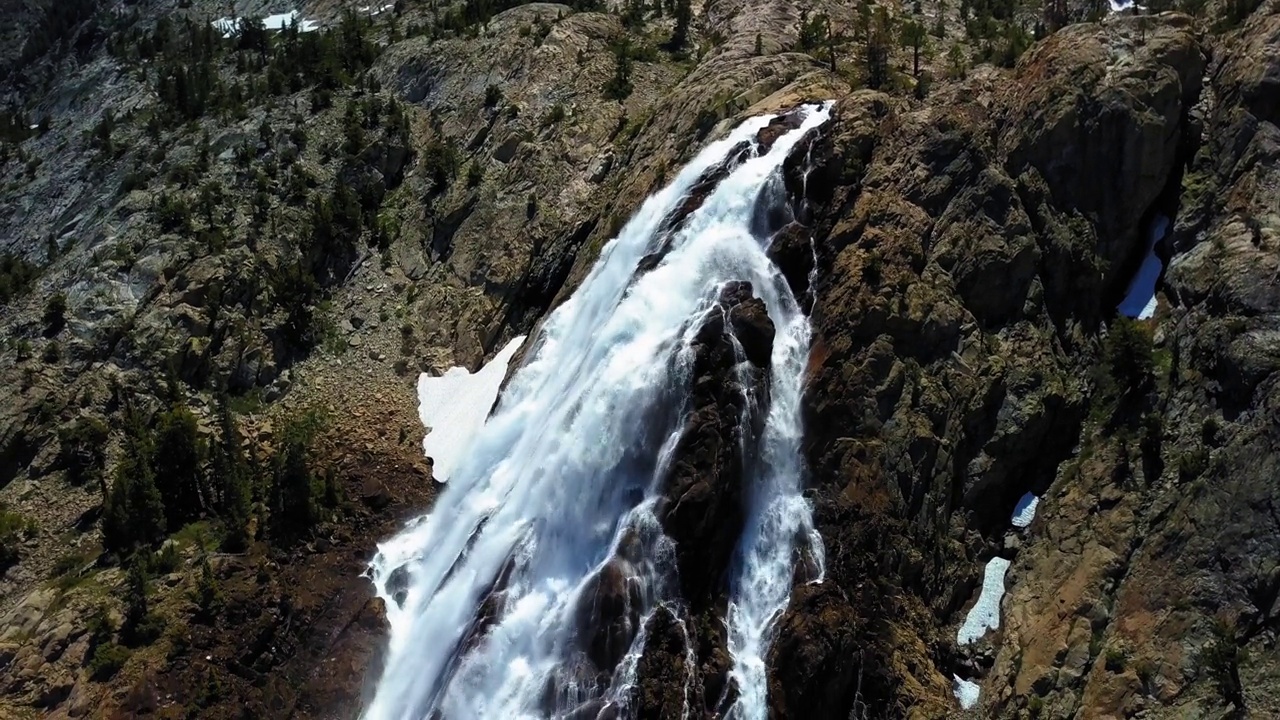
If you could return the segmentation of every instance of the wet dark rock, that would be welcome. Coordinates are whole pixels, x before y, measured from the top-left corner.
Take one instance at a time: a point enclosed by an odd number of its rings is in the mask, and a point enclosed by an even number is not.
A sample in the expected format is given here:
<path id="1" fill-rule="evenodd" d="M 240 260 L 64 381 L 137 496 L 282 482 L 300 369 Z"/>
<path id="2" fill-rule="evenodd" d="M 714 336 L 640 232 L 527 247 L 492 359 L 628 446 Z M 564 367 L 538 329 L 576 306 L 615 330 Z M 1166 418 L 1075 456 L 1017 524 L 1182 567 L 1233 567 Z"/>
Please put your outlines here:
<path id="1" fill-rule="evenodd" d="M 810 278 L 814 265 L 814 249 L 812 243 L 812 230 L 797 222 L 792 222 L 783 227 L 772 239 L 768 252 L 770 259 L 779 269 L 785 278 L 793 294 L 806 310 L 810 296 Z"/>
<path id="2" fill-rule="evenodd" d="M 775 142 L 785 134 L 802 126 L 804 118 L 800 108 L 796 108 L 778 116 L 758 132 L 756 138 L 761 154 L 769 152 Z"/>
<path id="3" fill-rule="evenodd" d="M 630 563 L 620 558 L 613 558 L 589 582 L 581 595 L 576 615 L 578 633 L 589 659 L 602 671 L 611 671 L 627 652 L 639 628 L 641 607 L 640 584 Z"/>
<path id="4" fill-rule="evenodd" d="M 702 691 L 701 680 L 696 668 L 690 666 L 691 638 L 669 608 L 664 606 L 654 611 L 646 625 L 646 650 L 639 663 L 633 701 L 637 710 L 637 717 L 675 720 L 682 717 L 686 707 L 697 708 L 702 706 Z"/>
<path id="5" fill-rule="evenodd" d="M 408 592 L 409 576 L 407 567 L 402 565 L 391 572 L 387 580 L 386 587 L 387 591 L 398 606 L 403 607 Z"/>
<path id="6" fill-rule="evenodd" d="M 377 480 L 373 480 L 364 484 L 360 500 L 368 507 L 376 512 L 385 509 L 393 503 L 394 499 L 384 484 Z"/>
<path id="7" fill-rule="evenodd" d="M 752 296 L 750 283 L 734 282 L 723 288 L 716 308 L 709 313 L 694 342 L 693 385 L 687 426 L 674 454 L 671 470 L 664 483 L 666 500 L 660 516 L 669 536 L 675 541 L 684 597 L 697 609 L 705 608 L 722 589 L 728 564 L 743 523 L 742 484 L 749 458 L 741 457 L 740 447 L 752 447 L 762 427 L 768 395 L 766 366 L 771 352 L 774 330 L 761 301 Z M 751 364 L 745 386 L 735 370 L 739 356 L 730 332 L 741 332 L 743 353 Z"/>

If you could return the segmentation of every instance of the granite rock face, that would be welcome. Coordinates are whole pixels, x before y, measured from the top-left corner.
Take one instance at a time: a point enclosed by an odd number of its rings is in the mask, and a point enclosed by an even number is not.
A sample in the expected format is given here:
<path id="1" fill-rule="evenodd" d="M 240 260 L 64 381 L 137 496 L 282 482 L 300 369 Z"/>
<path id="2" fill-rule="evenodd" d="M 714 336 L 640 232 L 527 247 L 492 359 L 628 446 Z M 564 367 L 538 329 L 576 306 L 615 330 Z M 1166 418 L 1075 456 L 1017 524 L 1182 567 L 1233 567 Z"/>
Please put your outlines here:
<path id="1" fill-rule="evenodd" d="M 301 354 L 285 340 L 291 309 L 276 306 L 255 260 L 283 252 L 244 202 L 220 220 L 236 242 L 218 251 L 155 223 L 153 213 L 177 179 L 125 190 L 131 168 L 171 145 L 166 174 L 198 156 L 194 129 L 157 137 L 120 129 L 121 161 L 100 163 L 88 143 L 105 107 L 146 113 L 153 93 L 100 46 L 88 21 L 73 19 L 58 53 L 29 60 L 23 42 L 0 43 L 5 93 L 34 92 L 54 126 L 21 142 L 34 164 L 7 162 L 0 202 L 2 249 L 43 264 L 37 284 L 0 312 L 8 344 L 0 365 L 0 500 L 40 519 L 0 587 L 0 710 L 75 717 L 179 711 L 172 698 L 194 687 L 223 687 L 210 716 L 324 717 L 356 714 L 381 644 L 386 612 L 358 576 L 371 546 L 431 500 L 430 472 L 417 456 L 411 400 L 412 371 L 477 365 L 514 335 L 527 334 L 577 286 L 623 221 L 695 151 L 749 115 L 780 114 L 755 140 L 765 148 L 794 123 L 799 103 L 833 99 L 832 121 L 798 143 L 774 189 L 786 200 L 759 219 L 773 257 L 813 322 L 805 399 L 807 491 L 826 552 L 822 583 L 812 557 L 798 557 L 793 593 L 768 656 L 771 718 L 938 718 L 956 714 L 952 674 L 980 682 L 979 717 L 1278 717 L 1280 584 L 1277 395 L 1280 335 L 1280 19 L 1265 6 L 1226 31 L 1173 12 L 1068 26 L 1037 42 L 1011 70 L 983 66 L 917 94 L 861 89 L 796 49 L 801 7 L 781 0 L 722 0 L 695 5 L 703 44 L 685 59 L 662 52 L 633 62 L 630 95 L 620 102 L 601 91 L 616 70 L 611 44 L 628 31 L 618 15 L 537 2 L 503 11 L 466 36 L 392 36 L 370 71 L 370 96 L 403 104 L 408 134 L 374 131 L 341 167 L 327 158 L 344 140 L 342 108 L 315 111 L 305 144 L 261 130 L 312 100 L 305 93 L 209 127 L 209 179 L 246 186 L 235 148 L 253 144 L 260 164 L 292 151 L 312 182 L 377 198 L 388 239 L 306 257 L 327 283 L 332 332 L 358 352 Z M 228 609 L 216 622 L 180 624 L 156 647 L 136 650 L 113 681 L 89 676 L 96 639 L 81 630 L 99 598 L 120 593 L 124 573 L 97 562 L 99 488 L 69 487 L 57 429 L 91 419 L 118 430 L 121 392 L 154 405 L 168 368 L 192 389 L 217 377 L 277 408 L 316 399 L 335 404 L 348 435 L 326 449 L 357 508 L 304 549 L 217 561 Z M 607 562 L 574 615 L 584 658 L 557 680 L 594 683 L 642 631 L 649 637 L 631 700 L 641 717 L 717 717 L 735 697 L 725 630 L 726 581 L 742 519 L 743 447 L 768 409 L 773 323 L 749 284 L 729 285 L 696 336 L 685 434 L 666 478 L 658 516 L 675 549 L 682 601 L 640 619 L 630 589 L 634 557 Z M 1172 218 L 1157 316 L 1136 326 L 1114 317 L 1157 215 Z M 1000 629 L 959 648 L 954 633 L 977 594 L 985 561 L 1010 558 Z M 195 575 L 180 569 L 160 581 L 164 612 L 186 618 Z M 714 169 L 666 224 L 675 230 L 727 169 Z M 1010 528 L 1010 513 L 1028 491 L 1042 499 L 1028 529 Z M 66 295 L 65 327 L 47 328 L 41 311 L 56 292 Z M 5 17 L 47 17 L 47 3 L 13 2 Z M 614 718 L 619 708 L 588 702 L 571 717 Z M 213 404 L 194 389 L 192 406 L 208 424 Z M 645 33 L 667 37 L 669 21 L 651 18 Z M 73 535 L 76 566 L 66 571 L 64 538 Z M 271 446 L 268 422 L 246 445 Z M 850 9 L 818 3 L 841 22 Z"/>

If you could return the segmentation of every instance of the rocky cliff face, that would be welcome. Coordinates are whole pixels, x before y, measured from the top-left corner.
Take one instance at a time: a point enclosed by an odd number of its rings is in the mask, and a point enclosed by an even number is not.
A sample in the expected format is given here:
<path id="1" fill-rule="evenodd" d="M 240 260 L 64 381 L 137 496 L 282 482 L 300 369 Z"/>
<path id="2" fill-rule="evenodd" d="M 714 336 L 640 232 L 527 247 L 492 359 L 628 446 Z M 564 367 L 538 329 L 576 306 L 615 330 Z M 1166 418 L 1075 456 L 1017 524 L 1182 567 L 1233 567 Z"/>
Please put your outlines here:
<path id="1" fill-rule="evenodd" d="M 984 677 L 981 714 L 1000 717 L 1161 717 L 1270 716 L 1275 582 L 1267 388 L 1274 367 L 1266 328 L 1269 210 L 1262 203 L 1276 188 L 1266 158 L 1275 127 L 1262 89 L 1275 72 L 1261 47 L 1275 40 L 1274 17 L 1253 19 L 1212 66 L 1211 50 L 1183 16 L 1161 16 L 1152 26 L 1130 19 L 1064 29 L 1033 49 L 1008 78 L 977 78 L 944 105 L 906 106 L 882 95 L 859 93 L 839 103 L 831 133 L 815 141 L 816 171 L 807 181 L 818 266 L 813 315 L 817 336 L 811 370 L 809 450 L 820 529 L 832 552 L 830 586 L 799 591 L 774 650 L 775 706 L 779 717 L 805 714 L 819 697 L 827 708 L 865 707 L 872 715 L 939 717 L 950 674 Z M 1175 217 L 1163 306 L 1146 328 L 1156 343 L 1143 349 L 1151 371 L 1123 378 L 1111 349 L 1124 329 L 1113 310 L 1144 253 L 1145 231 L 1156 214 Z M 953 629 L 976 594 L 979 564 L 994 555 L 1014 559 L 1000 628 L 974 648 L 955 648 Z M 1026 492 L 1045 497 L 1038 518 L 1025 533 L 1009 526 L 1014 503 Z"/>
<path id="2" fill-rule="evenodd" d="M 0 248 L 38 271 L 0 314 L 7 340 L 0 366 L 0 509 L 26 519 L 0 589 L 0 714 L 88 717 L 135 713 L 328 717 L 359 707 L 365 671 L 376 663 L 383 619 L 358 576 L 369 548 L 432 497 L 411 401 L 413 372 L 478 363 L 569 295 L 623 219 L 695 150 L 742 117 L 834 98 L 834 119 L 787 160 L 785 213 L 771 251 L 814 321 L 805 406 L 810 495 L 826 552 L 825 582 L 811 585 L 804 561 L 768 660 L 773 718 L 942 717 L 956 713 L 952 674 L 980 682 L 978 717 L 1268 717 L 1280 715 L 1275 648 L 1280 598 L 1276 405 L 1280 23 L 1273 7 L 1213 7 L 1214 25 L 1175 13 L 1066 26 L 1033 45 L 1014 66 L 947 73 L 939 52 L 931 91 L 906 77 L 869 91 L 859 45 L 834 73 L 800 26 L 820 10 L 856 36 L 858 11 L 838 4 L 737 0 L 696 4 L 695 52 L 668 54 L 670 16 L 649 16 L 637 27 L 615 13 L 540 3 L 518 6 L 464 30 L 427 31 L 433 14 L 415 6 L 369 25 L 379 53 L 325 105 L 310 87 L 157 130 L 146 121 L 161 105 L 147 72 L 105 44 L 117 27 L 91 3 L 13 3 L 0 69 L 30 128 L 5 144 Z M 94 656 L 107 643 L 95 612 L 118 626 L 127 574 L 102 552 L 98 519 L 107 484 L 70 482 L 78 467 L 112 468 L 123 455 L 125 404 L 160 406 L 175 388 L 200 419 L 201 439 L 215 441 L 213 387 L 221 382 L 240 395 L 246 446 L 268 459 L 285 415 L 321 403 L 341 419 L 321 444 L 348 505 L 297 547 L 268 547 L 266 496 L 252 510 L 255 543 L 246 554 L 212 558 L 224 610 L 213 618 L 195 611 L 205 539 L 178 536 L 179 566 L 153 582 L 153 602 L 172 629 L 105 677 Z M 676 544 L 686 607 L 652 617 L 634 698 L 644 717 L 679 717 L 690 706 L 714 716 L 732 694 L 722 622 L 725 570 L 739 518 L 740 440 L 755 431 L 744 408 L 765 408 L 772 325 L 749 287 L 730 287 L 699 337 L 688 430 L 670 474 L 662 524 Z M 602 666 L 635 634 L 622 560 L 599 580 L 582 634 Z M 294 230 L 318 221 L 307 203 L 345 186 L 376 205 L 350 245 L 298 251 Z M 1159 215 L 1175 219 L 1159 251 L 1166 265 L 1156 317 L 1136 325 L 1113 311 L 1147 250 L 1147 231 Z M 954 632 L 976 597 L 984 561 L 1011 559 L 999 630 L 960 648 Z M 291 304 L 279 279 L 305 262 L 323 287 Z M 637 42 L 626 93 L 608 92 L 622 36 Z M 1011 529 L 1009 515 L 1026 492 L 1041 497 L 1035 522 Z M 141 3 L 149 11 L 205 20 L 224 8 Z M 67 431 L 99 420 L 105 436 L 82 448 Z M 317 320 L 303 343 L 288 340 L 303 307 Z M 201 209 L 179 223 L 166 210 L 176 194 Z M 339 9 L 320 2 L 303 12 L 337 26 Z M 65 312 L 50 319 L 49 300 L 62 293 Z M 102 141 L 104 108 L 120 121 Z M 204 199 L 211 180 L 229 199 Z M 957 9 L 938 6 L 945 32 Z M 730 369 L 745 358 L 752 383 Z M 197 526 L 218 530 L 212 510 Z"/>

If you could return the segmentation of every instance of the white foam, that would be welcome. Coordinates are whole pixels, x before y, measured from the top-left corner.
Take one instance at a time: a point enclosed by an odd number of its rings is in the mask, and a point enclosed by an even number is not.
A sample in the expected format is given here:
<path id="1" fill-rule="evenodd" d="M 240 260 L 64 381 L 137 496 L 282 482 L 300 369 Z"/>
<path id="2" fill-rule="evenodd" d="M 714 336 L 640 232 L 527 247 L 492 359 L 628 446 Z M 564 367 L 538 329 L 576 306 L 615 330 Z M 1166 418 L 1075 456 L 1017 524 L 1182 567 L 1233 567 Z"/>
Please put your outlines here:
<path id="1" fill-rule="evenodd" d="M 1039 497 L 1028 491 L 1021 497 L 1016 506 L 1011 517 L 1011 523 L 1014 527 L 1021 528 L 1025 528 L 1029 526 L 1034 519 L 1039 500 Z"/>
<path id="2" fill-rule="evenodd" d="M 969 710 L 975 706 L 980 696 L 980 689 L 977 683 L 960 678 L 958 675 L 953 675 L 953 693 L 960 705 L 962 709 Z"/>
<path id="3" fill-rule="evenodd" d="M 1139 269 L 1131 281 L 1125 297 L 1119 305 L 1117 310 L 1124 316 L 1137 319 L 1147 319 L 1153 316 L 1157 307 L 1156 287 L 1163 265 L 1155 250 L 1157 243 L 1164 237 L 1170 221 L 1162 215 L 1157 215 L 1148 233 L 1147 252 Z"/>
<path id="4" fill-rule="evenodd" d="M 964 622 L 958 631 L 956 641 L 958 645 L 966 645 L 979 639 L 990 629 L 998 629 L 1000 620 L 1000 604 L 1005 590 L 1004 583 L 1004 576 L 1010 565 L 1010 560 L 994 556 L 985 567 L 982 589 L 978 599 L 970 610 Z"/>
<path id="5" fill-rule="evenodd" d="M 423 441 L 424 453 L 433 460 L 433 478 L 439 482 L 446 482 L 465 454 L 473 437 L 483 425 L 496 399 L 511 359 L 526 338 L 522 336 L 512 340 L 489 362 L 474 374 L 461 367 L 454 367 L 436 378 L 423 373 L 418 380 L 419 415 L 428 432 Z"/>

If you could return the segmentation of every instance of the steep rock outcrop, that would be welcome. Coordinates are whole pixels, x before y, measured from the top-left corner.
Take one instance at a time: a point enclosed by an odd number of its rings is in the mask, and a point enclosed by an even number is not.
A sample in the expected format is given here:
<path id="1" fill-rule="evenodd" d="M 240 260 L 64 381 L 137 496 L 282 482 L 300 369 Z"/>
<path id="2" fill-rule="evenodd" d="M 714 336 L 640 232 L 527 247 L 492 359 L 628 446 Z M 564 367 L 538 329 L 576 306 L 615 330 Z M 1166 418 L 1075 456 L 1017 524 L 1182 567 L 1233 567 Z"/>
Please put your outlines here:
<path id="1" fill-rule="evenodd" d="M 1280 302 L 1275 276 L 1280 234 L 1275 208 L 1280 186 L 1276 165 L 1280 140 L 1272 91 L 1280 69 L 1280 16 L 1257 14 L 1221 51 L 1209 77 L 1199 152 L 1182 178 L 1165 293 L 1171 305 L 1155 319 L 1158 390 L 1145 409 L 1149 420 L 1137 444 L 1118 431 L 1084 439 L 1078 458 L 1058 473 L 1035 534 L 1010 573 L 1018 578 L 1005 605 L 1006 617 L 988 683 L 990 714 L 1015 718 L 1031 697 L 1049 716 L 1119 714 L 1152 717 L 1271 717 L 1280 711 L 1274 691 L 1280 676 L 1273 654 L 1280 585 L 1276 482 L 1280 438 L 1275 431 L 1280 354 L 1275 338 Z"/>
<path id="2" fill-rule="evenodd" d="M 806 452 L 813 471 L 815 518 L 827 548 L 827 580 L 835 589 L 797 588 L 782 634 L 770 658 L 777 718 L 807 716 L 803 687 L 823 708 L 819 716 L 939 717 L 951 703 L 949 676 L 964 664 L 947 635 L 976 589 L 981 562 L 1003 548 L 1011 511 L 1021 494 L 1048 489 L 1079 439 L 1089 405 L 1096 339 L 1128 277 L 1123 268 L 1139 252 L 1139 224 L 1176 172 L 1186 115 L 1196 98 L 1204 62 L 1193 33 L 1182 18 L 1162 17 L 1140 42 L 1136 23 L 1127 20 L 1075 27 L 1057 34 L 1023 59 L 1008 82 L 978 75 L 970 88 L 917 107 L 865 92 L 838 102 L 830 128 L 807 149 L 814 163 L 803 194 L 812 197 L 817 270 L 812 314 L 815 336 L 809 373 Z M 792 261 L 791 283 L 802 288 L 804 263 Z M 827 679 L 821 688 L 804 684 L 809 673 Z M 1105 183 L 1092 179 L 1106 167 Z"/>

